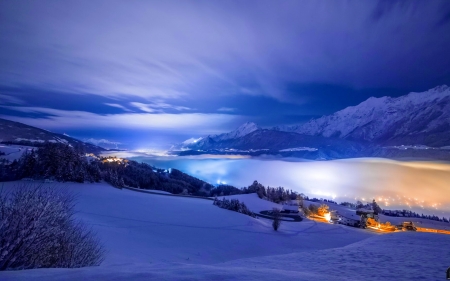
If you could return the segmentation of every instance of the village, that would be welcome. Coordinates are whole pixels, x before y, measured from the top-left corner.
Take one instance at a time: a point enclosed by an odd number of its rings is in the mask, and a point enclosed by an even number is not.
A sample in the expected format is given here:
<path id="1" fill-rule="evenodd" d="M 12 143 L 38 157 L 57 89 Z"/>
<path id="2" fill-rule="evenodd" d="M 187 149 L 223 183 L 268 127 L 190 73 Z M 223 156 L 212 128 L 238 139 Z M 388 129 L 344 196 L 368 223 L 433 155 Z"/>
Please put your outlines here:
<path id="1" fill-rule="evenodd" d="M 382 233 L 391 232 L 401 232 L 408 231 L 438 233 L 450 235 L 450 225 L 447 220 L 443 221 L 437 221 L 426 218 L 414 217 L 407 214 L 403 215 L 403 211 L 382 210 L 378 206 L 373 208 L 371 203 L 359 208 L 353 208 L 322 199 L 314 202 L 306 200 L 292 200 L 283 204 L 281 212 L 285 214 L 294 214 L 321 223 L 341 224 L 347 226 L 365 229 L 369 231 Z"/>

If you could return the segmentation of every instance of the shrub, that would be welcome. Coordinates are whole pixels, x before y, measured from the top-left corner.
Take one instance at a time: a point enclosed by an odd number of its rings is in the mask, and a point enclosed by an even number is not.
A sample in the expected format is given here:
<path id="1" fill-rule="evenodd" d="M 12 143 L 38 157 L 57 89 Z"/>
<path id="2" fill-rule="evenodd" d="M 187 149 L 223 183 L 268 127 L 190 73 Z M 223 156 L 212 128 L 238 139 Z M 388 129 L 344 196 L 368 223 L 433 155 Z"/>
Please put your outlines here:
<path id="1" fill-rule="evenodd" d="M 319 214 L 318 213 L 318 207 L 314 204 L 310 204 L 308 207 L 310 214 L 315 215 Z"/>
<path id="2" fill-rule="evenodd" d="M 29 186 L 23 184 L 15 186 L 15 190 L 10 194 L 0 193 L 0 270 L 10 270 L 40 268 L 53 268 L 58 267 L 71 268 L 98 265 L 102 262 L 104 254 L 103 247 L 92 230 L 73 218 L 75 200 L 72 194 L 59 190 L 55 187 Z"/>
<path id="3" fill-rule="evenodd" d="M 279 209 L 275 208 L 273 210 L 273 220 L 272 225 L 275 231 L 277 231 L 281 224 L 281 213 Z"/>

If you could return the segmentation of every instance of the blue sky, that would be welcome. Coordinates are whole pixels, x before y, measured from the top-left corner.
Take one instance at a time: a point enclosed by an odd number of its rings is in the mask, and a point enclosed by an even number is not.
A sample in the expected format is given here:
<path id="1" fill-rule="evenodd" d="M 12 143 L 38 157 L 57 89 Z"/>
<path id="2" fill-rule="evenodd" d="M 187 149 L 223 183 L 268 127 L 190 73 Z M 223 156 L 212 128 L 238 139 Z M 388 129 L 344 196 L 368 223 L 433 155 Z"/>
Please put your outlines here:
<path id="1" fill-rule="evenodd" d="M 190 137 L 227 131 L 248 120 L 264 126 L 299 123 L 358 103 L 372 96 L 398 96 L 413 91 L 421 91 L 443 84 L 450 83 L 450 2 L 444 1 L 112 1 L 18 1 L 0 2 L 0 117 L 83 138 L 105 138 L 123 143 L 130 147 L 152 147 L 180 141 Z"/>

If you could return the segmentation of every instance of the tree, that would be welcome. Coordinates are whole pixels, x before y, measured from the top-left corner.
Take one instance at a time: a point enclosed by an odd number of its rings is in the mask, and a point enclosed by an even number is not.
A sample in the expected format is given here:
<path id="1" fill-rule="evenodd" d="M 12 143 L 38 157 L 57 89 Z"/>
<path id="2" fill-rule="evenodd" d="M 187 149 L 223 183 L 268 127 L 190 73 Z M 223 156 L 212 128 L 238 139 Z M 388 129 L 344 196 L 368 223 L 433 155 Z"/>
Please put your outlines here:
<path id="1" fill-rule="evenodd" d="M 318 207 L 314 204 L 310 204 L 308 207 L 310 214 L 312 214 L 317 215 L 318 213 Z"/>
<path id="2" fill-rule="evenodd" d="M 302 192 L 300 195 L 299 193 L 296 197 L 297 203 L 300 207 L 303 207 L 304 203 L 304 200 L 305 196 Z"/>
<path id="3" fill-rule="evenodd" d="M 372 209 L 373 209 L 375 214 L 383 213 L 382 212 L 382 210 L 375 200 L 374 198 L 372 204 Z"/>
<path id="4" fill-rule="evenodd" d="M 279 209 L 275 208 L 274 208 L 272 213 L 273 217 L 273 220 L 272 225 L 274 230 L 277 231 L 281 224 L 281 213 Z"/>
<path id="5" fill-rule="evenodd" d="M 365 206 L 363 204 L 359 199 L 356 203 L 356 209 L 362 208 Z"/>
<path id="6" fill-rule="evenodd" d="M 326 215 L 329 211 L 329 206 L 325 204 L 323 204 L 319 206 L 317 210 L 317 214 L 320 216 L 325 216 L 325 213 Z"/>

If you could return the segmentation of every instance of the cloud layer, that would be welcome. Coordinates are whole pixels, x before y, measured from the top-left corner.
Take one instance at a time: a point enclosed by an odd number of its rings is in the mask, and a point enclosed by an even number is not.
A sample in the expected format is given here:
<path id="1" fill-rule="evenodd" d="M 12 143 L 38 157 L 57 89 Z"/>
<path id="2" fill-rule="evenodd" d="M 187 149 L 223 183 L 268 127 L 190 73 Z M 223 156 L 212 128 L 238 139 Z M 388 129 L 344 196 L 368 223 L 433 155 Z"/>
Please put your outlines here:
<path id="1" fill-rule="evenodd" d="M 116 129 L 119 133 L 121 129 L 153 130 L 162 131 L 176 131 L 180 133 L 186 133 L 193 132 L 203 134 L 221 132 L 225 129 L 230 129 L 229 124 L 240 117 L 236 115 L 218 114 L 186 113 L 175 114 L 163 113 L 156 114 L 148 113 L 105 114 L 103 115 L 90 112 L 80 111 L 67 111 L 48 108 L 30 107 L 0 106 L 0 108 L 4 108 L 29 114 L 37 114 L 41 117 L 15 117 L 0 115 L 0 118 L 5 118 L 38 127 L 49 129 L 71 129 L 83 127 L 85 129 L 90 129 L 101 128 L 104 130 Z"/>
<path id="2" fill-rule="evenodd" d="M 162 99 L 210 95 L 236 94 L 265 95 L 289 101 L 296 95 L 286 90 L 288 83 L 308 83 L 315 82 L 347 85 L 353 87 L 395 87 L 414 84 L 421 88 L 425 82 L 435 84 L 450 77 L 449 68 L 450 58 L 448 51 L 450 44 L 448 12 L 450 7 L 447 1 L 388 2 L 342 1 L 230 1 L 224 2 L 196 1 L 130 2 L 112 1 L 16 2 L 1 3 L 1 64 L 0 83 L 10 85 L 26 85 L 76 93 L 87 93 L 119 97 L 125 95 Z"/>

